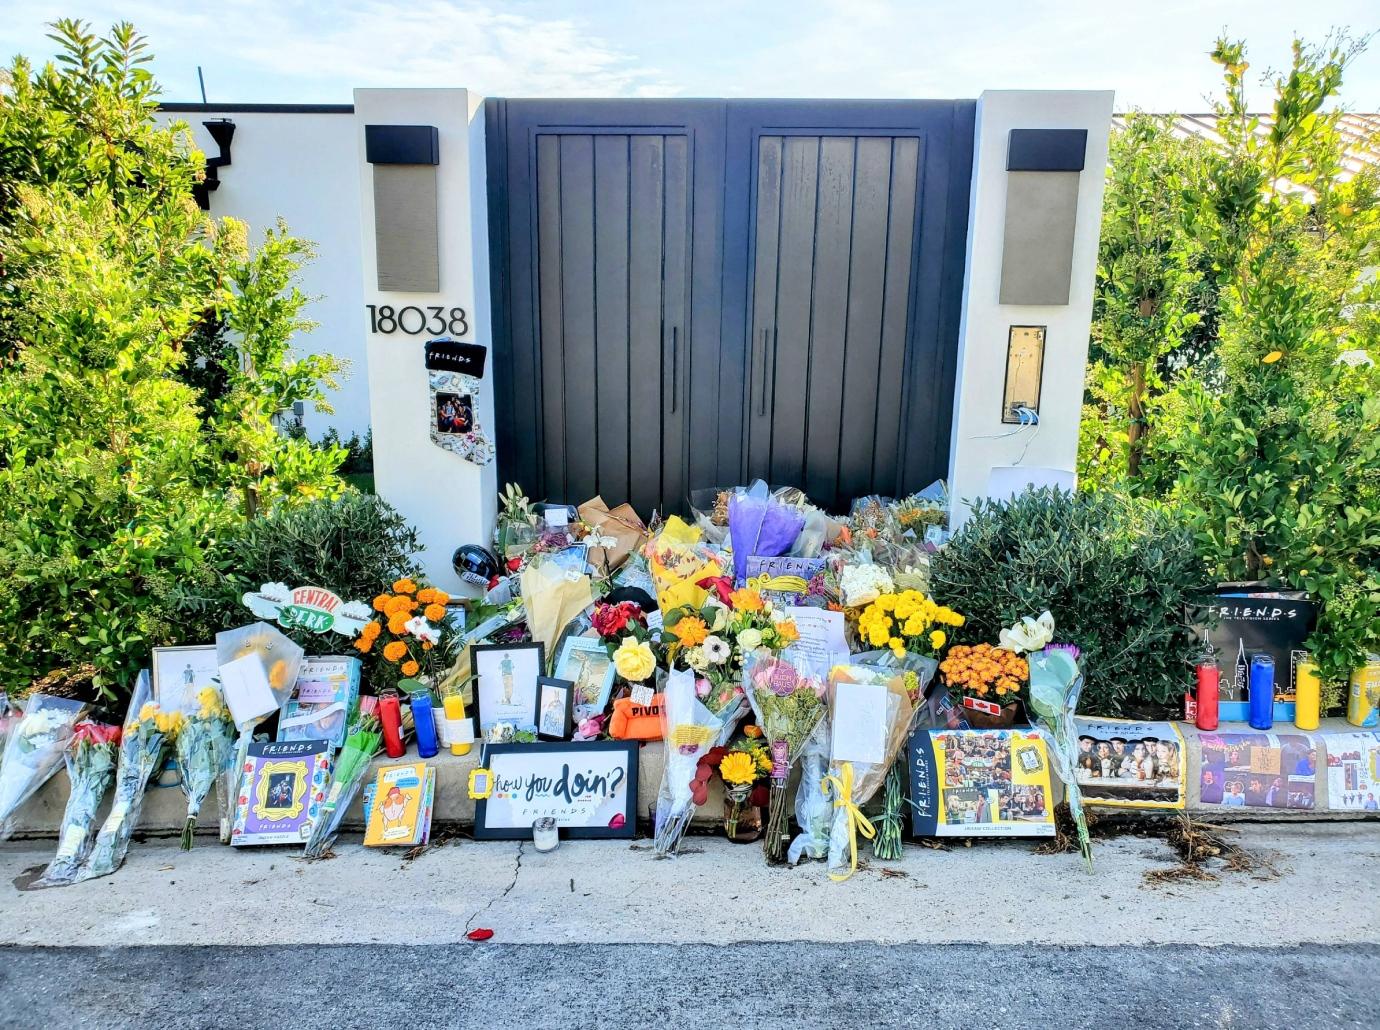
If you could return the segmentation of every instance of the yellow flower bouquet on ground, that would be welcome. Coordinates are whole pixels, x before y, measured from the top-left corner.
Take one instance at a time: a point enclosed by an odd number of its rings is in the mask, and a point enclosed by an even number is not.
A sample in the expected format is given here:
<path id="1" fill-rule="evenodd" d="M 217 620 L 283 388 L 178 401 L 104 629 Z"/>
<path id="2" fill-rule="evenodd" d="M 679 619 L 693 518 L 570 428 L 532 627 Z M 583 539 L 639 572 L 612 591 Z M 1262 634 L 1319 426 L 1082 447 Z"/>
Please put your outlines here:
<path id="1" fill-rule="evenodd" d="M 859 617 L 857 629 L 861 643 L 867 647 L 890 650 L 898 659 L 907 653 L 937 657 L 948 642 L 948 630 L 964 625 L 965 617 L 947 606 L 943 606 L 919 591 L 907 590 L 898 593 L 882 594 L 866 607 Z"/>

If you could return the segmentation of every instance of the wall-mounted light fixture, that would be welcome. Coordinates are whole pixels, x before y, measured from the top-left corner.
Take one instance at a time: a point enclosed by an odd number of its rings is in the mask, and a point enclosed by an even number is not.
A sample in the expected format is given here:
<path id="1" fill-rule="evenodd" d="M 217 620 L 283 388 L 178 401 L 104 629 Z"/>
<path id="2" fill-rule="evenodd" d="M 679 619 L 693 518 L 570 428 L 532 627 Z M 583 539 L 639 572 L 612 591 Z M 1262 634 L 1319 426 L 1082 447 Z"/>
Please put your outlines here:
<path id="1" fill-rule="evenodd" d="M 206 121 L 202 123 L 218 147 L 218 155 L 206 157 L 204 180 L 193 187 L 194 197 L 200 210 L 209 210 L 209 194 L 219 188 L 219 169 L 231 165 L 231 145 L 236 129 L 235 123 L 229 119 L 221 118 Z"/>

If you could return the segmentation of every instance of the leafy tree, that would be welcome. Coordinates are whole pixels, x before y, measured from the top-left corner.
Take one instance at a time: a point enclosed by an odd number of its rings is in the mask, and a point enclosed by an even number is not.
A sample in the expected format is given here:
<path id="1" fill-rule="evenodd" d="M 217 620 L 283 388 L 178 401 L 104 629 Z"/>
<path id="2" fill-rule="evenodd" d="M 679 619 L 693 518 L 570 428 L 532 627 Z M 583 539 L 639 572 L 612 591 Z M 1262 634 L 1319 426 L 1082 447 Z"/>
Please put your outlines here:
<path id="1" fill-rule="evenodd" d="M 214 222 L 197 209 L 191 191 L 204 166 L 183 125 L 163 126 L 153 121 L 157 94 L 143 40 L 126 24 L 98 39 L 75 21 L 54 25 L 59 58 L 38 72 L 18 57 L 0 85 L 0 344 L 10 356 L 0 368 L 0 610 L 0 686 L 21 689 L 53 667 L 93 664 L 97 686 L 114 691 L 131 682 L 151 646 L 178 641 L 180 629 L 160 613 L 156 587 L 202 567 L 209 544 L 267 506 L 338 494 L 340 450 L 317 451 L 276 431 L 277 413 L 297 400 L 318 402 L 336 367 L 331 359 L 294 357 L 289 346 L 304 299 L 291 283 L 307 249 L 280 229 L 252 251 L 241 223 Z M 183 375 L 187 345 L 212 325 L 224 326 L 221 391 L 208 399 Z"/>
<path id="2" fill-rule="evenodd" d="M 1369 650 L 1380 648 L 1380 386 L 1373 361 L 1380 290 L 1370 270 L 1380 263 L 1380 180 L 1373 168 L 1344 181 L 1339 174 L 1348 146 L 1339 126 L 1340 112 L 1323 110 L 1339 89 L 1346 65 L 1358 50 L 1340 39 L 1320 49 L 1295 44 L 1290 70 L 1275 77 L 1274 119 L 1266 132 L 1245 108 L 1243 78 L 1248 67 L 1243 43 L 1221 40 L 1212 56 L 1223 67 L 1227 97 L 1217 110 L 1222 149 L 1213 159 L 1219 217 L 1213 244 L 1223 263 L 1218 359 L 1223 373 L 1220 389 L 1199 391 L 1193 411 L 1199 430 L 1187 439 L 1177 497 L 1190 514 L 1201 546 L 1216 575 L 1230 580 L 1272 579 L 1322 598 L 1325 610 L 1309 646 L 1333 689 Z"/>

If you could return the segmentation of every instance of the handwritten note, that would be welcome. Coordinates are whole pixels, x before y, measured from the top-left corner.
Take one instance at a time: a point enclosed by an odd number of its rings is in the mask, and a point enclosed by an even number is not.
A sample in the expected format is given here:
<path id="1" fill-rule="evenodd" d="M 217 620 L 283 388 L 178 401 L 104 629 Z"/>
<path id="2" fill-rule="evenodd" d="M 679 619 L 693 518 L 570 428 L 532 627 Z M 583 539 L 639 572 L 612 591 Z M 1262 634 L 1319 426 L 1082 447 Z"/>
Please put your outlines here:
<path id="1" fill-rule="evenodd" d="M 787 609 L 799 633 L 799 640 L 793 645 L 797 653 L 803 653 L 813 661 L 825 667 L 848 663 L 850 653 L 845 634 L 844 613 L 821 608 L 797 606 Z"/>

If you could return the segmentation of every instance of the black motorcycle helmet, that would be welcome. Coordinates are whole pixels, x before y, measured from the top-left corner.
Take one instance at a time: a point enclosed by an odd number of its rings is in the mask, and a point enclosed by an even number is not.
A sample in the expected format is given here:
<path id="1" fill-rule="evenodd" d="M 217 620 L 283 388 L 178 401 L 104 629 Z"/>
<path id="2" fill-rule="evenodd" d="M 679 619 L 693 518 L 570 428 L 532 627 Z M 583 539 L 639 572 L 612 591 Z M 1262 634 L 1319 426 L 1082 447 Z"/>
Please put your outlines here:
<path id="1" fill-rule="evenodd" d="M 498 560 L 489 548 L 476 544 L 466 544 L 456 549 L 452 557 L 453 570 L 463 582 L 483 588 L 487 588 L 493 578 L 499 575 L 500 569 Z"/>

